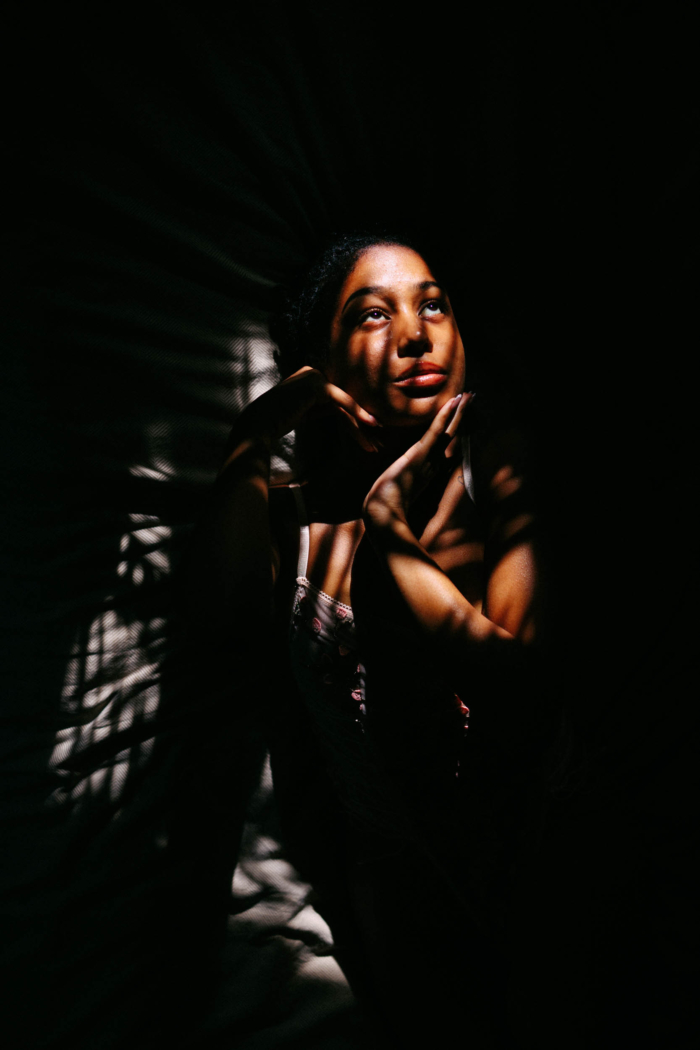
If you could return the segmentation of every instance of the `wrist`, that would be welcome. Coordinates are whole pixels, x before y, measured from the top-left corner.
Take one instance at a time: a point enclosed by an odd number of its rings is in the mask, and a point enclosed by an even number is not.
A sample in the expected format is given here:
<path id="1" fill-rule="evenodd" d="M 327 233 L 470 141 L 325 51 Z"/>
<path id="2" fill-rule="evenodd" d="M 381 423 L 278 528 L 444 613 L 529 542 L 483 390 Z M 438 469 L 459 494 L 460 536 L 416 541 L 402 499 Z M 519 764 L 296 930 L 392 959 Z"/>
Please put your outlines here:
<path id="1" fill-rule="evenodd" d="M 405 535 L 412 534 L 402 509 L 398 509 L 378 499 L 369 499 L 365 504 L 363 511 L 363 518 L 366 530 L 374 536 Z"/>

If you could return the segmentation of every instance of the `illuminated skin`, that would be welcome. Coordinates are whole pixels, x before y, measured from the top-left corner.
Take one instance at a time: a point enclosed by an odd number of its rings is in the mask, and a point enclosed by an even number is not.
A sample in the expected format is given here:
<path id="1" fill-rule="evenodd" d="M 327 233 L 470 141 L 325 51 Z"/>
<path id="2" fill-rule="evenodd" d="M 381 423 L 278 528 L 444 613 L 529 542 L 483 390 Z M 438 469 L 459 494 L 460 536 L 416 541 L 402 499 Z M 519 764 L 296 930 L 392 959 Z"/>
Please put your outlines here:
<path id="1" fill-rule="evenodd" d="M 342 287 L 331 325 L 328 377 L 387 426 L 426 425 L 447 401 L 463 391 L 465 374 L 464 349 L 447 295 L 437 283 L 426 263 L 416 252 L 402 246 L 380 245 L 363 252 Z M 405 372 L 424 368 L 422 375 L 401 379 Z"/>
<path id="2" fill-rule="evenodd" d="M 327 377 L 379 420 L 386 430 L 375 432 L 379 441 L 388 439 L 388 427 L 407 433 L 408 442 L 393 443 L 397 458 L 382 471 L 363 501 L 362 520 L 331 525 L 320 521 L 311 523 L 310 572 L 319 588 L 349 604 L 352 558 L 365 530 L 389 570 L 418 627 L 457 657 L 464 644 L 490 639 L 531 638 L 533 629 L 528 613 L 535 577 L 530 545 L 513 545 L 491 572 L 483 595 L 464 585 L 474 561 L 483 558 L 483 545 L 464 529 L 461 464 L 457 461 L 434 517 L 420 537 L 415 536 L 407 521 L 409 505 L 431 475 L 430 454 L 440 440 L 454 435 L 468 406 L 468 394 L 457 404 L 453 401 L 464 390 L 465 358 L 462 340 L 447 296 L 420 255 L 403 246 L 379 245 L 364 252 L 343 284 L 332 320 Z M 508 483 L 513 484 L 512 469 L 502 471 L 501 498 Z M 456 440 L 447 446 L 447 456 L 460 452 Z M 482 614 L 484 596 L 491 615 Z"/>
<path id="3" fill-rule="evenodd" d="M 238 417 L 191 568 L 194 595 L 192 618 L 225 659 L 240 653 L 257 686 L 271 680 L 286 706 L 285 682 L 273 679 L 282 654 L 272 648 L 287 633 L 299 546 L 299 522 L 288 486 L 270 484 L 270 451 L 277 438 L 308 423 L 308 440 L 333 428 L 314 429 L 314 415 L 336 413 L 340 437 L 321 468 L 304 482 L 304 502 L 310 527 L 307 576 L 314 586 L 349 606 L 355 554 L 363 538 L 372 544 L 379 566 L 368 550 L 364 607 L 358 586 L 357 612 L 371 632 L 373 615 L 394 614 L 396 594 L 413 624 L 408 650 L 387 646 L 384 680 L 421 672 L 421 661 L 440 670 L 455 691 L 470 673 L 476 646 L 512 647 L 533 637 L 532 597 L 536 573 L 528 536 L 530 517 L 518 468 L 518 441 L 497 440 L 480 452 L 476 511 L 464 487 L 457 430 L 471 404 L 465 390 L 465 350 L 449 304 L 423 259 L 407 248 L 377 245 L 361 254 L 341 290 L 330 325 L 328 358 L 322 370 L 306 366 L 258 398 Z M 351 909 L 370 967 L 374 965 L 376 934 L 384 925 L 382 896 L 369 919 L 362 901 Z M 391 607 L 382 604 L 383 568 L 393 580 Z M 306 769 L 300 793 L 290 792 L 289 806 L 305 808 Z M 290 703 L 295 729 L 290 733 L 293 751 L 300 721 Z M 378 990 L 382 996 L 384 959 L 380 959 Z M 503 694 L 496 688 L 492 699 L 498 705 Z M 272 630 L 274 615 L 284 632 Z"/>
<path id="4" fill-rule="evenodd" d="M 229 605 L 228 620 L 239 632 L 247 622 L 261 622 L 251 615 L 251 601 L 260 603 L 259 617 L 267 618 L 284 550 L 296 550 L 296 539 L 285 545 L 284 502 L 270 498 L 270 450 L 274 441 L 320 409 L 336 408 L 355 440 L 352 472 L 341 461 L 331 477 L 311 479 L 306 489 L 310 519 L 309 580 L 336 599 L 350 605 L 353 557 L 365 532 L 391 576 L 418 631 L 449 659 L 461 660 L 466 646 L 489 641 L 511 644 L 513 638 L 529 641 L 535 634 L 531 610 L 535 579 L 534 561 L 528 535 L 532 517 L 521 498 L 521 479 L 517 466 L 517 443 L 497 442 L 485 452 L 483 468 L 488 494 L 485 521 L 477 532 L 462 481 L 457 430 L 471 398 L 463 392 L 465 373 L 464 348 L 448 299 L 423 259 L 409 248 L 381 244 L 362 253 L 342 287 L 331 322 L 328 360 L 323 371 L 306 366 L 252 403 L 238 419 L 219 481 L 220 497 L 209 522 L 204 573 L 217 579 Z M 434 455 L 455 459 L 455 467 L 433 493 L 435 513 L 418 537 L 409 526 L 409 506 L 435 475 Z M 484 577 L 484 540 L 496 554 Z M 287 516 L 289 535 L 299 529 Z"/>

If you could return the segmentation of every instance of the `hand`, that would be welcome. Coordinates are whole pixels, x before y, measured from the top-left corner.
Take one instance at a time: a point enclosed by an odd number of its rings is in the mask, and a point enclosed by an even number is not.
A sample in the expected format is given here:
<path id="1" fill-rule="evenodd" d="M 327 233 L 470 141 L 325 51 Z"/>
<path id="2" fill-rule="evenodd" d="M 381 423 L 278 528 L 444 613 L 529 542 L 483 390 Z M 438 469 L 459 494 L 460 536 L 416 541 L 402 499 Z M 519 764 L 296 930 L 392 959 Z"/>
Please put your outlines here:
<path id="1" fill-rule="evenodd" d="M 400 522 L 406 523 L 406 517 L 409 505 L 425 487 L 434 475 L 441 462 L 455 454 L 458 446 L 458 429 L 467 406 L 474 397 L 473 393 L 466 393 L 450 400 L 438 412 L 425 434 L 387 469 L 376 481 L 367 496 L 363 508 L 363 517 L 367 525 L 382 528 Z"/>
<path id="2" fill-rule="evenodd" d="M 246 438 L 256 438 L 268 446 L 296 427 L 306 415 L 312 412 L 334 409 L 341 412 L 356 441 L 367 451 L 376 451 L 376 446 L 361 428 L 360 423 L 370 427 L 380 426 L 377 420 L 341 388 L 329 382 L 320 370 L 305 365 L 292 375 L 263 394 L 246 408 L 235 424 L 228 448 L 230 453 Z"/>

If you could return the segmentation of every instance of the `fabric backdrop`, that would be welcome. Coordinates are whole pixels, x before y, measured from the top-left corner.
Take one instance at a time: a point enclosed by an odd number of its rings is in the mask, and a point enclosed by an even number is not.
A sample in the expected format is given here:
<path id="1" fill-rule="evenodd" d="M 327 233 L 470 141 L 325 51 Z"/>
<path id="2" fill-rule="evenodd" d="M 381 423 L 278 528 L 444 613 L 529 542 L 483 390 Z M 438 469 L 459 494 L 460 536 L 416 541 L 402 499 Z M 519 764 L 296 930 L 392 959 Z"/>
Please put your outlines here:
<path id="1" fill-rule="evenodd" d="M 177 569 L 237 411 L 276 379 L 267 322 L 279 286 L 309 262 L 330 230 L 374 224 L 413 230 L 443 258 L 470 357 L 510 395 L 534 442 L 543 534 L 547 660 L 540 691 L 557 695 L 568 716 L 567 747 L 543 837 L 522 890 L 521 924 L 515 932 L 514 1046 L 615 1046 L 642 1031 L 667 1046 L 685 1046 L 693 946 L 688 802 L 694 763 L 692 520 L 693 329 L 687 327 L 695 255 L 692 37 L 679 12 L 646 13 L 630 4 L 565 6 L 557 15 L 493 4 L 460 12 L 362 5 L 334 9 L 311 1 L 292 6 L 268 2 L 245 9 L 202 3 L 17 7 L 6 34 L 3 408 L 3 723 L 2 856 L 5 1025 L 18 1047 L 358 1045 L 368 1038 L 329 950 L 329 930 L 308 906 L 308 892 L 280 851 L 257 723 L 255 673 L 234 660 L 180 651 L 172 611 Z"/>

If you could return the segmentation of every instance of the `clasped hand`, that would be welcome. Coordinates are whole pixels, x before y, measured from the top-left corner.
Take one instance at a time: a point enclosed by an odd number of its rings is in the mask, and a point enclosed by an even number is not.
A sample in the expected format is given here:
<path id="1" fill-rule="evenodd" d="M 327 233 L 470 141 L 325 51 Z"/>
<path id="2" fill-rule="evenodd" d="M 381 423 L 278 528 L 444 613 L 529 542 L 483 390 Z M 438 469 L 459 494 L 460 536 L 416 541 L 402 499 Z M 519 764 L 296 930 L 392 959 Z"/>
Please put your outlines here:
<path id="1" fill-rule="evenodd" d="M 242 435 L 261 441 L 269 448 L 274 441 L 297 426 L 305 416 L 319 412 L 339 411 L 354 440 L 367 451 L 377 451 L 377 443 L 371 439 L 371 430 L 379 426 L 378 421 L 341 388 L 328 381 L 320 370 L 305 366 L 259 397 L 244 412 L 230 439 L 225 465 L 234 457 Z M 474 394 L 460 394 L 442 406 L 423 436 L 383 472 L 372 486 L 364 502 L 363 515 L 366 525 L 379 528 L 400 522 L 406 523 L 408 508 L 434 475 L 440 463 L 454 456 L 458 441 L 458 429 L 465 410 Z"/>
<path id="2" fill-rule="evenodd" d="M 446 403 L 437 414 L 425 434 L 381 474 L 368 493 L 363 506 L 363 516 L 366 525 L 376 529 L 390 528 L 399 523 L 406 525 L 408 508 L 433 477 L 441 461 L 454 455 L 458 445 L 458 431 L 464 412 L 474 395 L 468 393 L 459 395 Z"/>

